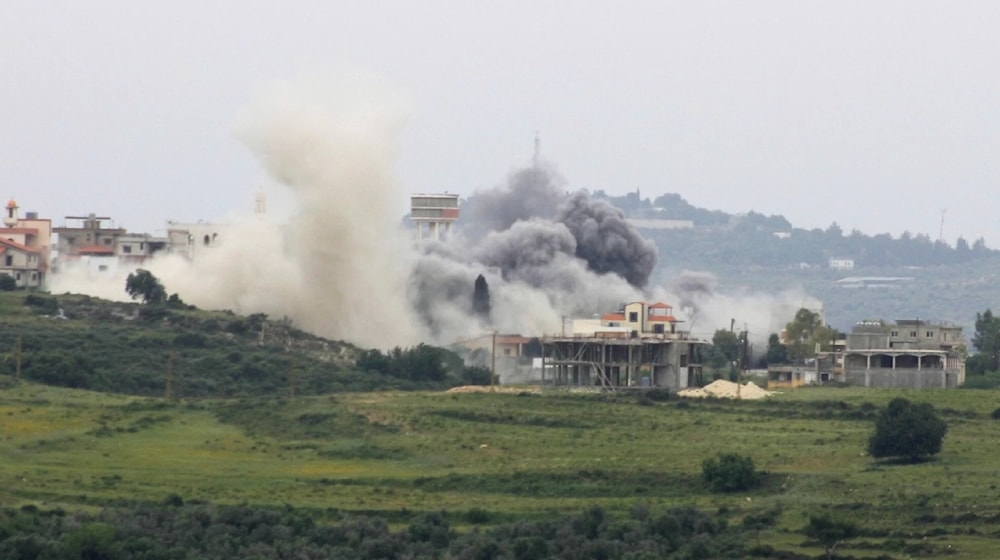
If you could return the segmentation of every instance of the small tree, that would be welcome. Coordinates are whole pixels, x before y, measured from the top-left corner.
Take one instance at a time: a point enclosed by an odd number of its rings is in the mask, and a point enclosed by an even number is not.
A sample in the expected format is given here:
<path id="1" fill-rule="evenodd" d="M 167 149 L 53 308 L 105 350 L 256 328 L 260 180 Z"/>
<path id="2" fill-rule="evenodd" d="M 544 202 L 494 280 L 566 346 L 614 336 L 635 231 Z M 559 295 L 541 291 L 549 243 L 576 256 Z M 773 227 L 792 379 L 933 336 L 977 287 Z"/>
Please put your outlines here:
<path id="1" fill-rule="evenodd" d="M 876 419 L 875 430 L 868 441 L 868 453 L 876 458 L 889 457 L 899 457 L 907 459 L 911 462 L 918 462 L 922 457 L 940 453 L 942 442 L 947 430 L 947 424 L 937 416 L 931 403 L 912 403 L 904 398 L 894 398 Z"/>
<path id="2" fill-rule="evenodd" d="M 773 333 L 769 336 L 766 354 L 766 362 L 769 364 L 777 364 L 786 363 L 788 359 L 788 350 L 785 345 L 781 344 L 779 335 L 777 333 Z"/>
<path id="3" fill-rule="evenodd" d="M 149 304 L 163 303 L 167 298 L 167 294 L 165 288 L 155 276 L 150 272 L 144 269 L 137 269 L 134 273 L 130 273 L 126 280 L 126 285 L 125 289 L 132 299 L 142 299 L 143 303 Z"/>
<path id="4" fill-rule="evenodd" d="M 838 545 L 859 535 L 858 527 L 850 521 L 832 518 L 826 514 L 820 516 L 810 516 L 809 524 L 803 529 L 803 533 L 808 537 L 816 540 L 824 547 L 827 559 L 832 559 L 834 551 Z"/>
<path id="5" fill-rule="evenodd" d="M 752 458 L 734 453 L 719 454 L 716 458 L 705 459 L 702 464 L 702 472 L 704 481 L 710 486 L 713 491 L 724 492 L 730 492 L 750 489 L 757 486 L 760 481 L 760 476 L 755 468 Z"/>
<path id="6" fill-rule="evenodd" d="M 5 273 L 0 273 L 0 290 L 5 291 L 12 291 L 16 289 L 17 285 L 16 281 L 13 276 Z"/>

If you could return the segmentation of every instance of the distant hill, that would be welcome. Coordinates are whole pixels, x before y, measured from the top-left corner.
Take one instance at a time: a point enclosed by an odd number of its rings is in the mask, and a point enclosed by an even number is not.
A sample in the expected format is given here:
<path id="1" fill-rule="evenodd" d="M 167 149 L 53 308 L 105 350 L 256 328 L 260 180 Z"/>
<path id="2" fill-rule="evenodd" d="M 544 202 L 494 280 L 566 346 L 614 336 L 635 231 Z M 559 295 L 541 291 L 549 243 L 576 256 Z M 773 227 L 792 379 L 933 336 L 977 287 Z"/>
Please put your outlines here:
<path id="1" fill-rule="evenodd" d="M 694 207 L 678 194 L 665 194 L 652 199 L 640 199 L 636 192 L 617 197 L 610 197 L 599 191 L 594 196 L 603 196 L 632 219 L 686 220 L 694 223 L 692 228 L 644 230 L 643 234 L 657 243 L 661 259 L 674 263 L 708 266 L 713 265 L 771 267 L 812 266 L 827 267 L 830 258 L 851 259 L 857 267 L 916 266 L 933 266 L 965 263 L 1000 256 L 1000 251 L 989 249 L 982 238 L 970 243 L 961 237 L 953 247 L 942 241 L 934 241 L 926 234 L 913 235 L 907 232 L 895 238 L 887 233 L 868 235 L 856 230 L 846 233 L 834 222 L 825 229 L 807 229 L 794 227 L 784 216 L 768 216 L 752 211 L 738 215 Z"/>
<path id="2" fill-rule="evenodd" d="M 970 243 L 960 238 L 954 246 L 930 239 L 927 234 L 893 236 L 886 234 L 867 235 L 855 230 L 845 234 L 835 222 L 825 229 L 795 228 L 784 216 L 766 216 L 752 211 L 739 215 L 695 207 L 675 193 L 641 199 L 637 193 L 611 198 L 598 191 L 594 196 L 603 196 L 634 220 L 687 220 L 693 227 L 677 229 L 642 229 L 642 234 L 656 243 L 659 257 L 656 277 L 663 285 L 685 270 L 709 271 L 718 278 L 717 290 L 728 292 L 755 290 L 772 292 L 796 288 L 823 301 L 828 324 L 846 331 L 858 320 L 916 318 L 948 321 L 964 326 L 970 338 L 976 312 L 1000 307 L 1000 251 L 988 248 L 982 238 Z M 852 278 L 891 277 L 904 279 L 893 283 L 848 281 Z M 851 260 L 854 268 L 838 269 L 830 267 L 830 259 Z"/>

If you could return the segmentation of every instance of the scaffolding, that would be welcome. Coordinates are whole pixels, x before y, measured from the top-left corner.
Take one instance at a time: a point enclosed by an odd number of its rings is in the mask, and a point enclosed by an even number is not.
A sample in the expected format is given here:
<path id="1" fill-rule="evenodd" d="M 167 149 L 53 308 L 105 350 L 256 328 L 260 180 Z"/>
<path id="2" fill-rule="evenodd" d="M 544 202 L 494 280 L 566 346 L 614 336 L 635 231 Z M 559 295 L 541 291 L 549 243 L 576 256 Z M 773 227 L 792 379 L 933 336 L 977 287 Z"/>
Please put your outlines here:
<path id="1" fill-rule="evenodd" d="M 550 336 L 542 338 L 543 353 L 542 384 L 557 386 L 591 386 L 611 391 L 627 387 L 661 387 L 680 389 L 697 384 L 702 374 L 696 347 L 705 343 L 681 334 L 642 336 L 626 333 L 599 333 L 605 336 Z"/>

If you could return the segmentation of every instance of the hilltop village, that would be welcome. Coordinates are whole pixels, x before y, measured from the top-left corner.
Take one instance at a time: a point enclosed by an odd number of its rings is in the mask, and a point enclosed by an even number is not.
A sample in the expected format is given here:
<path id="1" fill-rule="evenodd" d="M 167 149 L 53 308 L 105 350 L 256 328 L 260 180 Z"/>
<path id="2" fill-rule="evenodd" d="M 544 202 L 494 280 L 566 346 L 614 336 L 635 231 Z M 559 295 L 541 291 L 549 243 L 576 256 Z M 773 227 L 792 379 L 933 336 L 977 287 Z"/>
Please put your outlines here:
<path id="1" fill-rule="evenodd" d="M 706 385 L 706 350 L 714 342 L 693 337 L 668 301 L 629 301 L 617 309 L 594 309 L 592 317 L 564 317 L 558 333 L 500 333 L 495 331 L 454 341 L 453 348 L 472 362 L 492 367 L 502 383 L 605 388 L 659 387 L 677 390 Z M 94 277 L 116 277 L 143 267 L 153 258 L 170 255 L 193 261 L 224 243 L 231 230 L 229 224 L 168 222 L 165 237 L 133 232 L 115 226 L 112 217 L 96 215 L 66 216 L 59 227 L 34 211 L 23 212 L 13 198 L 6 204 L 0 241 L 0 273 L 12 279 L 12 288 L 34 290 L 45 289 L 49 275 L 72 267 Z M 766 378 L 768 387 L 793 387 L 830 382 L 867 387 L 954 388 L 964 384 L 966 343 L 960 327 L 944 322 L 902 318 L 894 322 L 862 320 L 823 348 L 818 345 L 807 360 L 766 363 L 766 371 L 755 367 L 743 332 L 740 352 L 729 357 L 727 369 Z M 458 194 L 417 194 L 412 196 L 409 220 L 417 244 L 448 239 L 460 217 Z M 254 207 L 259 219 L 267 211 L 263 194 L 258 192 Z M 788 332 L 780 331 L 779 343 L 788 344 Z M 831 266 L 849 266 L 837 259 Z M 815 314 L 823 325 L 821 308 Z"/>

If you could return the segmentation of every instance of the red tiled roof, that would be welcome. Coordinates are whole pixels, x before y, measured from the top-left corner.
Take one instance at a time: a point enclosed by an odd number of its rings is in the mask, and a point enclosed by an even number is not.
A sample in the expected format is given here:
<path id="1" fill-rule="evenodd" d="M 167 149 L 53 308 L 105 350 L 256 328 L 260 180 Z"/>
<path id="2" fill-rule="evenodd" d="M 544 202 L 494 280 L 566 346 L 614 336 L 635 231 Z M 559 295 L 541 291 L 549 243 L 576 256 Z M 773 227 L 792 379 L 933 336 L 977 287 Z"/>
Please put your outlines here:
<path id="1" fill-rule="evenodd" d="M 602 321 L 625 321 L 625 314 L 611 313 L 609 314 L 605 314 L 600 317 Z"/>
<path id="2" fill-rule="evenodd" d="M 679 322 L 676 318 L 672 316 L 650 316 L 647 321 L 656 322 Z"/>
<path id="3" fill-rule="evenodd" d="M 648 305 L 649 308 L 661 308 L 672 309 L 672 306 L 669 305 L 662 302 L 656 302 L 658 303 L 653 303 Z"/>
<path id="4" fill-rule="evenodd" d="M 8 202 L 6 207 L 9 208 L 16 208 L 17 206 L 17 204 L 14 199 L 10 199 Z"/>
<path id="5" fill-rule="evenodd" d="M 19 250 L 27 252 L 38 253 L 42 252 L 42 248 L 38 247 L 29 247 L 16 242 L 12 241 L 8 239 L 0 238 L 0 244 Z"/>
<path id="6" fill-rule="evenodd" d="M 531 339 L 524 337 L 520 335 L 497 335 L 496 340 L 497 344 L 525 344 L 531 341 Z"/>
<path id="7" fill-rule="evenodd" d="M 110 247 L 98 245 L 90 245 L 86 246 L 82 246 L 77 249 L 76 254 L 85 255 L 107 255 L 114 254 L 114 249 Z"/>
<path id="8" fill-rule="evenodd" d="M 14 233 L 21 234 L 38 234 L 38 228 L 22 228 L 16 227 L 8 228 L 4 228 L 0 228 L 0 234 Z"/>

